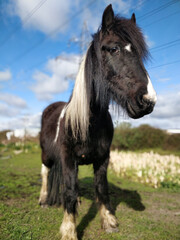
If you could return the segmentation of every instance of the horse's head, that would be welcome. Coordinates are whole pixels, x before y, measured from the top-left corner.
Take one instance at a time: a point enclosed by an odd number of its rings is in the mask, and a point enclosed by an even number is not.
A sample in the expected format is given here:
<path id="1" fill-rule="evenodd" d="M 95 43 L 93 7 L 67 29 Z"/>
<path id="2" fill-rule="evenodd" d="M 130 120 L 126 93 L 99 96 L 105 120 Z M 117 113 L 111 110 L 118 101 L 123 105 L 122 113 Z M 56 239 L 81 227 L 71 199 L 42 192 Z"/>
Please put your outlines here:
<path id="1" fill-rule="evenodd" d="M 111 4 L 104 11 L 102 19 L 102 26 L 99 32 L 98 37 L 100 45 L 101 57 L 103 77 L 104 81 L 106 81 L 106 85 L 111 98 L 123 107 L 131 118 L 139 118 L 152 112 L 157 98 L 151 82 L 143 63 L 148 54 L 147 48 L 142 34 L 136 23 L 135 14 L 132 15 L 131 19 L 120 18 L 115 16 Z"/>

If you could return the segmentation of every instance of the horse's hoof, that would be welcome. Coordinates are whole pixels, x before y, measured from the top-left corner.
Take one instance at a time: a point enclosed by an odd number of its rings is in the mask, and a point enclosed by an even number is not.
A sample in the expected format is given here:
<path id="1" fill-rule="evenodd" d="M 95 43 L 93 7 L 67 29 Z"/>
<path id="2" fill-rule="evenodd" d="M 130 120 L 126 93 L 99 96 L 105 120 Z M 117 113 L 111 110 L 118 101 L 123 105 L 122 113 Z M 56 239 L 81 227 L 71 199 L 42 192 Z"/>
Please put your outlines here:
<path id="1" fill-rule="evenodd" d="M 112 227 L 108 227 L 110 228 L 105 229 L 106 233 L 110 233 L 119 232 L 119 228 L 117 227 L 112 228 L 114 227 Z"/>
<path id="2" fill-rule="evenodd" d="M 64 236 L 60 239 L 63 240 L 78 240 L 78 238 L 76 236 L 72 237 L 71 235 L 71 238 L 68 234 L 68 236 Z"/>
<path id="3" fill-rule="evenodd" d="M 46 204 L 40 204 L 41 208 L 48 208 L 48 205 Z"/>
<path id="4" fill-rule="evenodd" d="M 48 206 L 49 205 L 45 202 L 47 201 L 43 201 L 39 200 L 39 204 L 41 207 L 42 208 L 47 208 Z"/>
<path id="5" fill-rule="evenodd" d="M 111 213 L 110 212 L 104 205 L 102 205 L 100 210 L 101 218 L 101 225 L 102 229 L 103 229 L 108 233 L 117 232 L 119 231 L 118 226 L 119 225 L 115 216 Z"/>

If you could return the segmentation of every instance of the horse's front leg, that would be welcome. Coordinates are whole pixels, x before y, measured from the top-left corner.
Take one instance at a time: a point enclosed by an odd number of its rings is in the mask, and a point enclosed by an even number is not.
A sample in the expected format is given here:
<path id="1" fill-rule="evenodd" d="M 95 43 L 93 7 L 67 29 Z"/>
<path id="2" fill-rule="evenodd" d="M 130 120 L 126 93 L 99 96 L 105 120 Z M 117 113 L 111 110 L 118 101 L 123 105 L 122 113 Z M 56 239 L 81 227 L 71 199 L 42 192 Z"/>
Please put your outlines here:
<path id="1" fill-rule="evenodd" d="M 62 236 L 62 240 L 78 240 L 77 237 L 75 219 L 76 210 L 77 204 L 78 188 L 77 177 L 78 171 L 78 167 L 75 161 L 68 156 L 68 154 L 63 154 L 67 156 L 62 156 L 62 173 L 63 177 L 62 182 L 62 199 L 64 210 L 64 215 L 62 223 L 60 228 L 60 232 Z"/>
<path id="2" fill-rule="evenodd" d="M 107 169 L 109 161 L 109 157 L 104 160 L 100 160 L 96 159 L 96 161 L 94 164 L 95 183 L 95 187 L 97 200 L 100 206 L 101 225 L 103 229 L 107 232 L 117 232 L 118 230 L 118 223 L 116 218 L 110 206 L 109 195 L 108 190 L 107 173 Z"/>

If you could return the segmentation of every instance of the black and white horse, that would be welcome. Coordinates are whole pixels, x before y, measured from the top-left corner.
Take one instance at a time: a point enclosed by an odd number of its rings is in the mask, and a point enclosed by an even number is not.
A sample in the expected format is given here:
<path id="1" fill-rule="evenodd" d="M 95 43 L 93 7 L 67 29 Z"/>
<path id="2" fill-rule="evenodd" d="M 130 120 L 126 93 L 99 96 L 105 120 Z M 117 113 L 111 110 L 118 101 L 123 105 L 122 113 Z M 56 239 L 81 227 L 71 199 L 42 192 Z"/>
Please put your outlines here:
<path id="1" fill-rule="evenodd" d="M 102 227 L 107 232 L 118 231 L 118 224 L 115 216 L 110 206 L 108 193 L 107 170 L 109 160 L 110 148 L 113 135 L 113 124 L 108 110 L 110 101 L 114 101 L 124 109 L 130 117 L 136 119 L 152 112 L 156 101 L 156 95 L 147 72 L 143 64 L 143 60 L 147 59 L 148 53 L 147 48 L 141 31 L 136 24 L 135 14 L 129 19 L 122 18 L 115 16 L 111 4 L 104 11 L 102 19 L 102 25 L 94 36 L 92 41 L 82 62 L 76 79 L 73 92 L 69 102 L 57 102 L 49 106 L 44 110 L 42 118 L 42 126 L 40 140 L 42 151 L 42 185 L 39 202 L 42 206 L 62 203 L 64 208 L 64 217 L 60 229 L 63 240 L 77 240 L 75 221 L 78 193 L 78 165 L 85 164 L 93 164 L 95 178 L 94 182 L 95 186 L 96 198 L 99 204 Z"/>

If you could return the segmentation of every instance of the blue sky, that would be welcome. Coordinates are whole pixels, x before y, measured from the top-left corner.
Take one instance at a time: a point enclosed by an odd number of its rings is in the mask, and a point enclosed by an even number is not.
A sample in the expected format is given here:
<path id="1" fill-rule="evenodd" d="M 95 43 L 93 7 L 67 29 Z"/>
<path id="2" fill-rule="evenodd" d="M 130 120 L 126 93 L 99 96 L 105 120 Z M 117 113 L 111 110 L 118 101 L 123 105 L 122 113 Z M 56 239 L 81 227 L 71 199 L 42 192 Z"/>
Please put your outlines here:
<path id="1" fill-rule="evenodd" d="M 40 117 L 43 110 L 47 105 L 55 101 L 67 101 L 72 91 L 74 84 L 74 77 L 77 73 L 80 60 L 83 50 L 91 38 L 91 34 L 97 31 L 100 24 L 103 11 L 106 6 L 111 3 L 115 13 L 119 13 L 122 16 L 129 18 L 134 11 L 136 15 L 137 23 L 141 28 L 144 34 L 150 50 L 152 58 L 145 64 L 148 71 L 155 89 L 158 95 L 158 101 L 153 113 L 139 120 L 132 120 L 124 116 L 118 116 L 113 112 L 113 118 L 120 122 L 126 120 L 135 126 L 145 123 L 165 129 L 176 128 L 180 128 L 180 26 L 180 1 L 176 0 L 115 0 L 111 1 L 105 0 L 85 0 L 65 0 L 14 0 L 0 1 L 0 115 L 0 130 L 6 129 L 25 128 L 36 128 L 40 127 Z M 82 39 L 85 39 L 81 45 Z"/>

